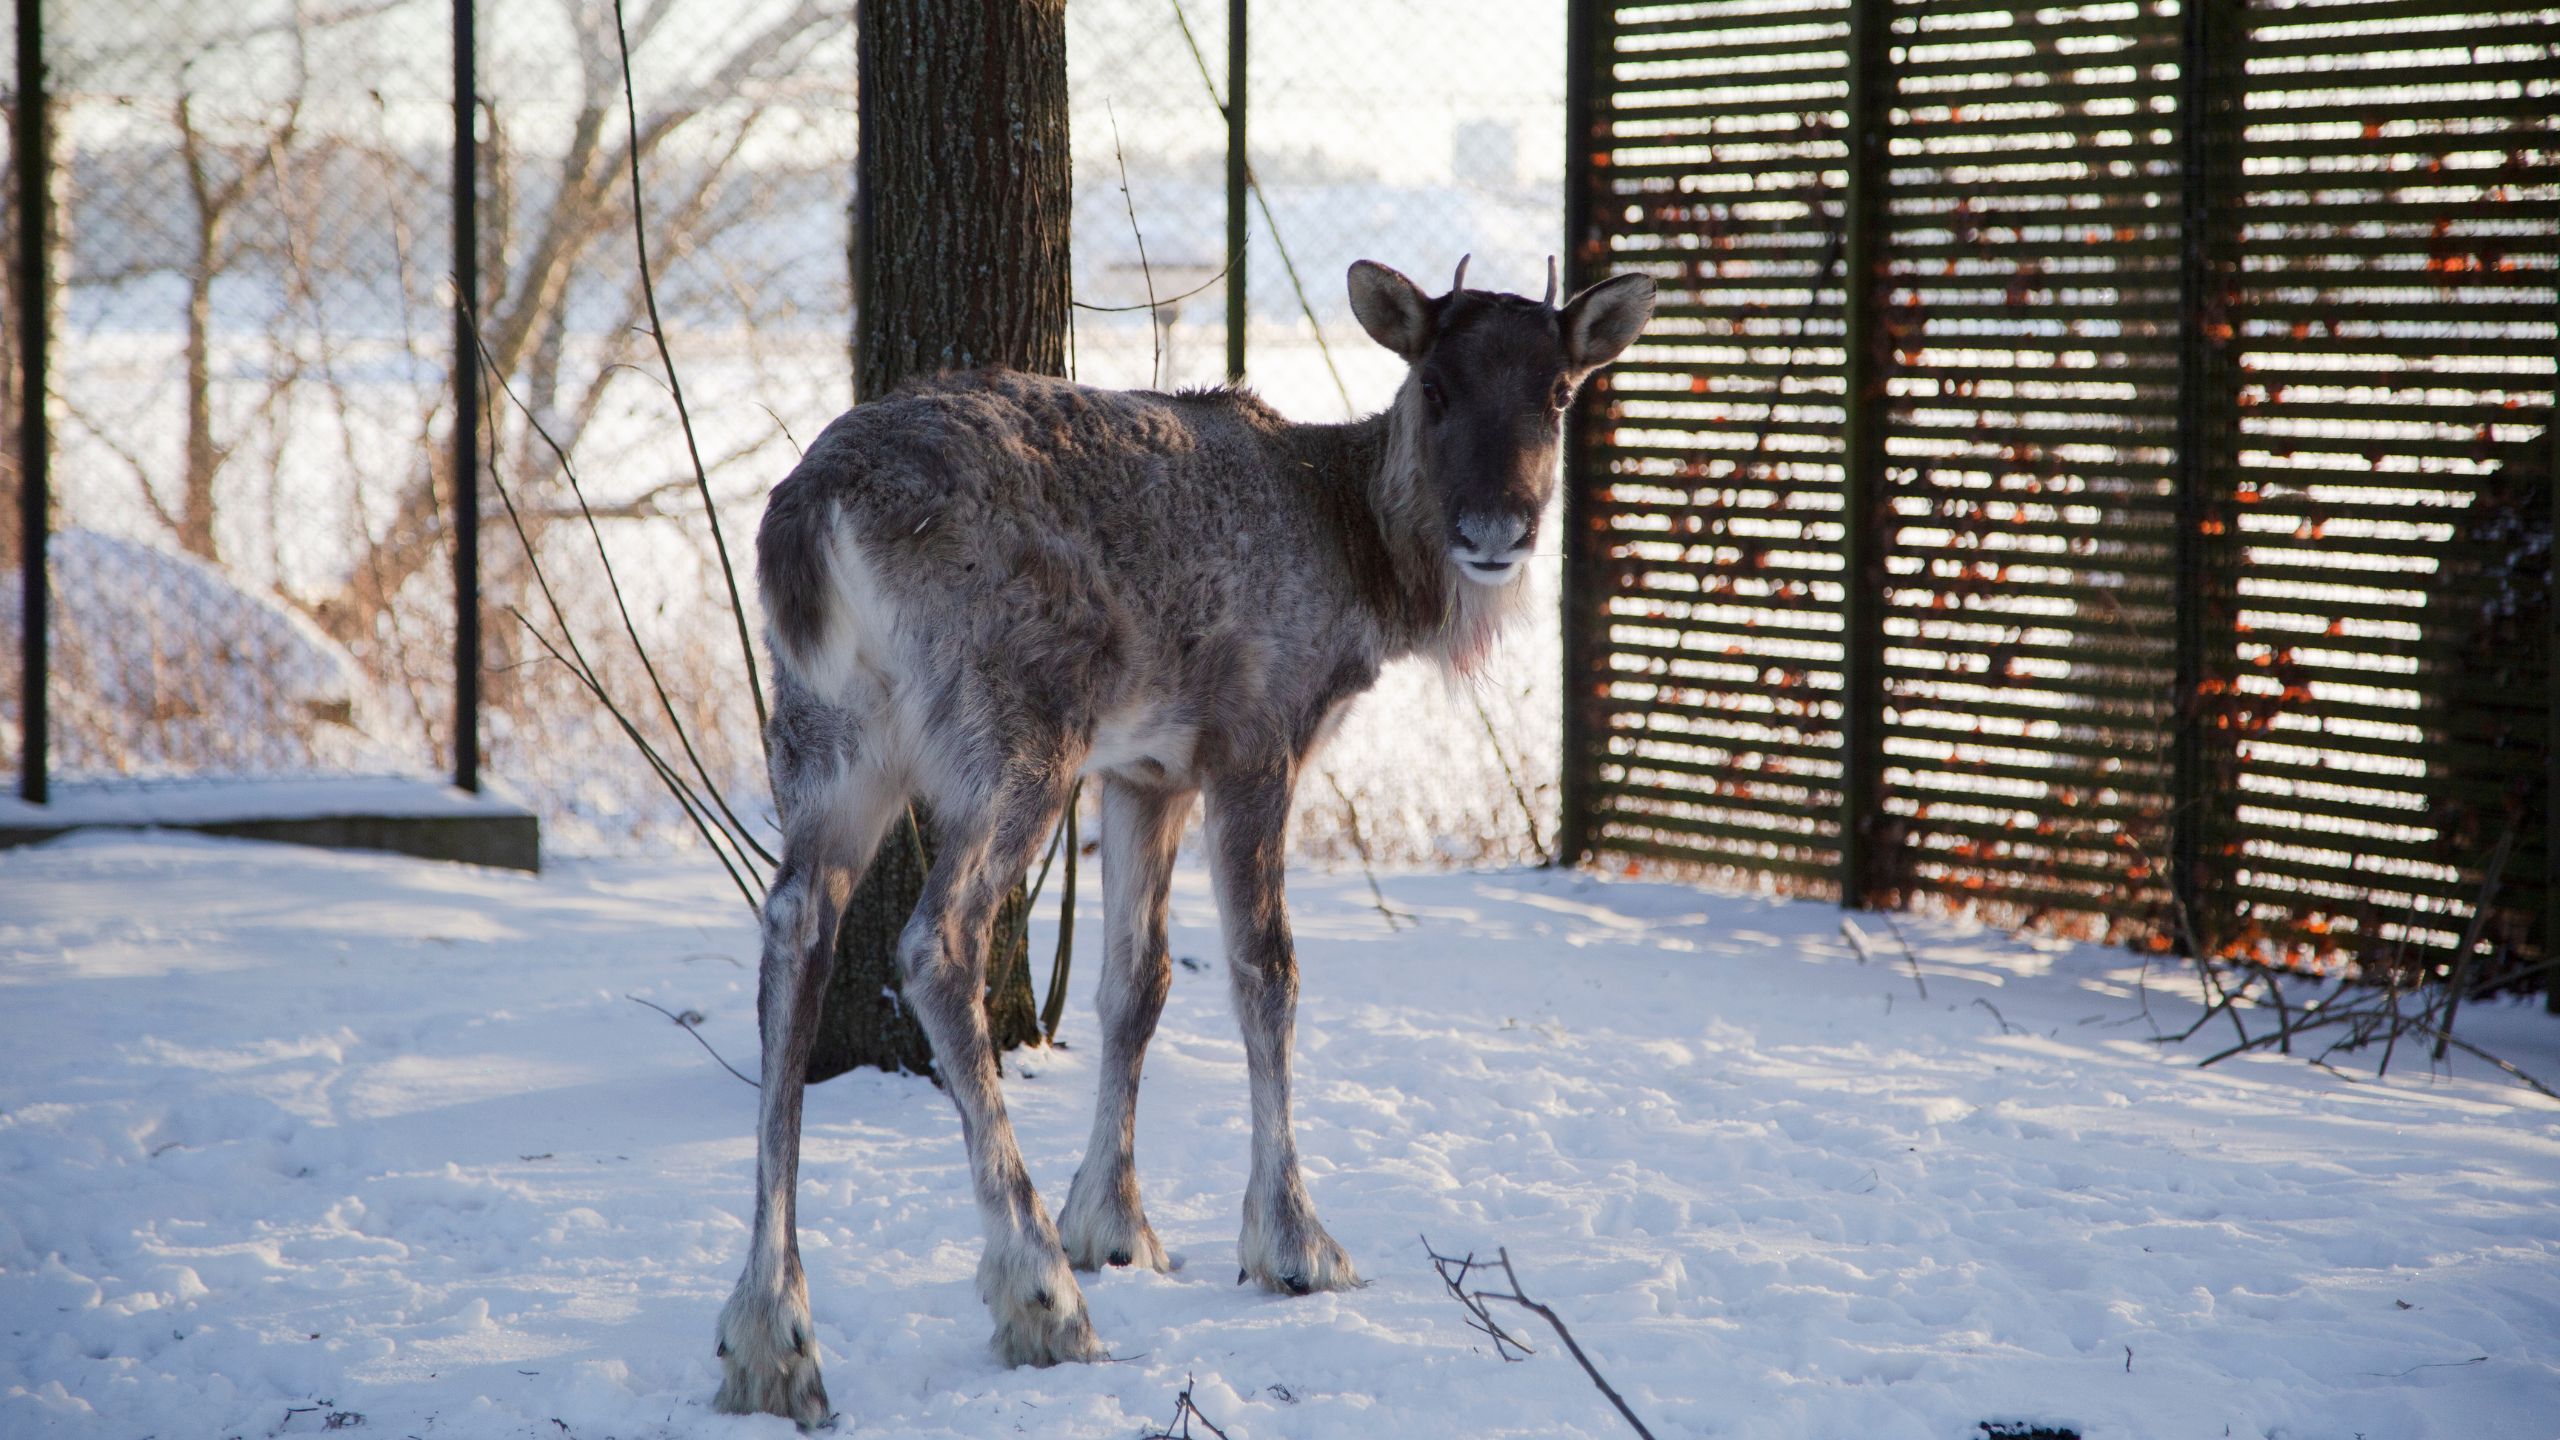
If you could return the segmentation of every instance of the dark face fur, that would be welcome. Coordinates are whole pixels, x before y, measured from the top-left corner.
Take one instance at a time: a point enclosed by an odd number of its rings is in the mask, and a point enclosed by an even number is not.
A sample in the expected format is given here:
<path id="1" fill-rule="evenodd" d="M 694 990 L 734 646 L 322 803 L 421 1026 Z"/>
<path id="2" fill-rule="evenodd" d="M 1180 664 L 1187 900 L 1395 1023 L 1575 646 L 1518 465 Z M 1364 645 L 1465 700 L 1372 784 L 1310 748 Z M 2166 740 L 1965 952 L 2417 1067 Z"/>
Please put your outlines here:
<path id="1" fill-rule="evenodd" d="M 1521 574 L 1555 483 L 1562 418 L 1582 380 L 1623 351 L 1651 316 L 1654 286 L 1648 277 L 1624 274 L 1590 287 L 1560 309 L 1548 301 L 1463 288 L 1464 261 L 1450 293 L 1433 300 L 1393 270 L 1363 260 L 1352 267 L 1349 279 L 1354 311 L 1372 337 L 1404 357 L 1413 368 L 1397 404 L 1419 406 L 1416 436 L 1422 477 L 1444 520 L 1450 562 L 1468 581 L 1495 587 Z"/>

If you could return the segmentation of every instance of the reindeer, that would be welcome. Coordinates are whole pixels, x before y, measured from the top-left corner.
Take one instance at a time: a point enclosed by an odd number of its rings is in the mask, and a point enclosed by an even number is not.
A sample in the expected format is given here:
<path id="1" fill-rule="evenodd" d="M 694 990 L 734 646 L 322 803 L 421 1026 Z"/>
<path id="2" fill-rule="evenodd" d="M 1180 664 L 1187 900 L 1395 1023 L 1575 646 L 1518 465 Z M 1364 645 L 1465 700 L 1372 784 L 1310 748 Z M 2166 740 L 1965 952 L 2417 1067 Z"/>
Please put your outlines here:
<path id="1" fill-rule="evenodd" d="M 1112 392 L 1000 369 L 941 375 L 852 410 L 829 425 L 771 497 L 756 542 L 775 678 L 769 764 L 785 849 L 762 913 L 760 1126 L 753 1240 L 741 1279 L 717 1322 L 721 1411 L 778 1413 L 810 1428 L 828 1419 L 793 1211 L 804 1077 L 843 907 L 887 829 L 917 799 L 929 814 L 936 855 L 896 950 L 903 986 L 960 1117 L 986 1243 L 976 1277 L 1005 1363 L 1043 1365 L 1102 1357 L 1072 1268 L 1169 1265 L 1142 1207 L 1132 1145 L 1142 1060 L 1170 986 L 1166 891 L 1194 797 L 1205 798 L 1204 833 L 1248 1063 L 1253 1150 L 1241 1224 L 1239 1279 L 1293 1295 L 1360 1284 L 1352 1260 L 1320 1224 L 1302 1179 L 1292 1130 L 1290 1056 L 1298 982 L 1283 888 L 1286 817 L 1308 759 L 1389 659 L 1418 655 L 1466 673 L 1481 660 L 1523 591 L 1519 583 L 1555 482 L 1561 420 L 1581 382 L 1629 345 L 1652 315 L 1653 281 L 1627 274 L 1594 284 L 1557 309 L 1553 259 L 1544 300 L 1466 289 L 1464 260 L 1449 292 L 1434 299 L 1397 271 L 1362 260 L 1347 275 L 1353 314 L 1410 369 L 1387 411 L 1347 425 L 1291 424 L 1248 391 Z M 991 920 L 1056 822 L 1080 773 L 1100 780 L 1106 911 L 1098 1098 L 1087 1149 L 1054 1225 L 1027 1174 L 1008 1121 L 981 1001 Z"/>

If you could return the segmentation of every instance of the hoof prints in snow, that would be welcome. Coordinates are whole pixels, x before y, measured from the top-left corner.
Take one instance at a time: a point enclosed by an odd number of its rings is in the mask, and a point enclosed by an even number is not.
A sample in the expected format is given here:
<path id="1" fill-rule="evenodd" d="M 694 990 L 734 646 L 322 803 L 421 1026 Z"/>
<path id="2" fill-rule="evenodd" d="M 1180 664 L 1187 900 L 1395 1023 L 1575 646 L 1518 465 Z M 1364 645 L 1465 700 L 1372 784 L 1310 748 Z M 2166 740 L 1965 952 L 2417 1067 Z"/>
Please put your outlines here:
<path id="1" fill-rule="evenodd" d="M 1445 1294 L 1417 1242 L 1513 1256 L 1653 1433 L 1753 1440 L 2326 1435 L 2415 1439 L 2548 1434 L 2560 1362 L 2560 1110 L 2479 1066 L 2355 1083 L 2275 1055 L 2203 1070 L 2149 1040 L 2130 958 L 1913 924 L 1930 999 L 1899 965 L 1859 965 L 1828 910 L 1547 873 L 1383 877 L 1390 903 L 1420 920 L 1390 935 L 1357 874 L 1291 876 L 1304 993 L 1297 1072 L 1309 1188 L 1370 1287 L 1295 1298 L 1232 1286 L 1249 1127 L 1213 905 L 1199 872 L 1176 879 L 1174 992 L 1152 1053 L 1136 1151 L 1147 1213 L 1182 1270 L 1104 1269 L 1085 1286 L 1096 1332 L 1127 1363 L 1007 1372 L 989 1357 L 956 1119 L 926 1081 L 856 1073 L 811 1091 L 799 1215 L 831 1399 L 849 1435 L 1110 1437 L 1163 1428 L 1188 1374 L 1198 1409 L 1236 1440 L 1340 1440 L 1384 1434 L 1619 1437 L 1625 1426 L 1558 1346 L 1506 1366 Z M 257 1435 L 321 1427 L 330 1412 L 364 1414 L 363 1434 L 500 1437 L 761 1435 L 776 1425 L 713 1416 L 712 1322 L 743 1258 L 755 1096 L 629 995 L 704 1015 L 703 1038 L 732 1058 L 755 1054 L 753 973 L 699 957 L 756 953 L 744 907 L 697 863 L 573 863 L 545 878 L 174 836 L 96 835 L 0 855 L 0 1435 Z M 1080 968 L 1062 1049 L 1006 1081 L 1031 1173 L 1054 1209 L 1081 1154 L 1092 1097 L 1091 968 Z M 2560 1072 L 2560 1026 L 2489 1004 L 2473 1037 L 2537 1073 Z M 2148 1001 L 2163 1027 L 2197 1013 L 2153 972 Z"/>

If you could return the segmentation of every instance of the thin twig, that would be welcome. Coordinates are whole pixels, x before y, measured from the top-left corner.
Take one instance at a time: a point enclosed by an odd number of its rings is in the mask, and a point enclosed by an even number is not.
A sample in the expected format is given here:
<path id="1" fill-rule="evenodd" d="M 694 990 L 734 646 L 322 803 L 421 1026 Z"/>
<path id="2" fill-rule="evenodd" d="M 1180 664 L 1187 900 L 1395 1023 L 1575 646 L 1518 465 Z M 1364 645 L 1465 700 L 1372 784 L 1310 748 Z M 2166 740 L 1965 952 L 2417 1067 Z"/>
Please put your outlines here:
<path id="1" fill-rule="evenodd" d="M 1655 1440 L 1651 1433 L 1579 1345 L 1568 1326 L 1553 1309 L 1525 1295 L 1505 1248 L 1497 1247 L 1497 1263 L 1511 1288 L 1507 1291 L 1475 1290 L 1469 1308 L 1482 1315 L 1481 1301 L 1498 1299 L 1518 1305 L 1544 1319 L 1594 1384 L 1643 1440 Z M 1478 1268 L 1471 1255 L 1461 1261 L 1437 1254 L 1423 1236 L 1424 1247 L 1445 1282 L 1462 1303 L 1470 1303 L 1470 1293 L 1461 1287 L 1468 1270 Z M 1458 1265 L 1457 1276 L 1453 1280 L 1447 1266 Z"/>
<path id="2" fill-rule="evenodd" d="M 1493 1339 L 1498 1357 L 1506 1362 L 1517 1362 L 1535 1351 L 1525 1339 L 1511 1333 L 1492 1318 L 1481 1295 L 1469 1292 L 1463 1287 L 1468 1275 L 1479 1266 L 1472 1252 L 1463 1258 L 1442 1256 L 1432 1249 L 1426 1236 L 1419 1236 L 1436 1270 L 1449 1292 L 1469 1313 L 1468 1325 Z"/>
<path id="3" fill-rule="evenodd" d="M 2511 821 L 2500 838 L 2484 870 L 2483 882 L 2446 986 L 2446 1000 L 2443 1027 L 2448 1036 L 2469 979 L 2470 964 L 2499 893 L 2516 837 L 2516 827 Z M 2435 1061 L 2442 1062 L 2446 1057 L 2447 1041 L 2441 1037 L 2432 1055 Z"/>
<path id="4" fill-rule="evenodd" d="M 2261 971 L 2259 977 L 2265 984 L 2269 999 L 2277 1011 L 2277 1020 L 2280 1028 L 2289 1024 L 2290 1012 L 2284 999 L 2280 982 L 2274 969 L 2268 968 Z M 2284 1053 L 2290 1054 L 2289 1042 L 2281 1047 Z"/>
<path id="5" fill-rule="evenodd" d="M 1890 912 L 1878 910 L 1877 914 L 1900 945 L 1907 959 L 1920 998 L 1925 1001 L 1927 997 L 1925 982 L 1916 950 Z"/>
<path id="6" fill-rule="evenodd" d="M 2419 1369 L 2432 1368 L 2460 1368 L 2487 1363 L 2490 1357 L 2485 1354 L 2462 1361 L 2452 1362 L 2424 1362 L 2399 1372 L 2359 1372 L 2373 1378 L 2400 1378 L 2413 1374 Z"/>
<path id="7" fill-rule="evenodd" d="M 1522 813 L 1527 835 L 1542 865 L 1554 865 L 1555 855 L 1539 834 L 1536 816 L 1523 787 L 1502 745 L 1496 729 L 1480 695 L 1470 687 L 1468 694 L 1497 762 Z"/>
<path id="8" fill-rule="evenodd" d="M 2469 974 L 2469 960 L 2478 947 L 2499 892 L 2516 831 L 2510 825 L 2484 864 L 2481 887 L 2446 984 L 2421 995 L 2415 1014 L 2403 1008 L 2402 966 L 2395 963 L 2387 970 L 2380 987 L 2366 987 L 2355 1000 L 2346 999 L 2354 976 L 2344 974 L 2329 996 L 2309 1002 L 2298 1011 L 2286 1007 L 2274 968 L 2252 965 L 2239 989 L 2224 989 L 2213 1007 L 2181 1036 L 2181 1040 L 2196 1033 L 2218 1009 L 2235 1010 L 2251 979 L 2265 982 L 2280 1019 L 2275 1031 L 2254 1035 L 2241 1025 L 2239 1041 L 2198 1061 L 2200 1069 L 2244 1053 L 2271 1048 L 2290 1054 L 2293 1039 L 2319 1030 L 2344 1030 L 2312 1059 L 2325 1067 L 2329 1056 L 2341 1051 L 2352 1053 L 2378 1041 L 2383 1047 L 2374 1074 L 2385 1077 L 2402 1038 L 2434 1041 L 2433 1057 L 2439 1062 L 2457 1048 L 2500 1069 L 2537 1092 L 2560 1100 L 2560 1094 L 2525 1070 L 2451 1033 L 2460 999 L 2476 985 L 2485 991 L 2508 987 L 2560 964 L 2548 961 L 2520 970 L 2505 970 L 2476 983 Z M 2200 973 L 2211 976 L 2214 967 L 2202 964 Z M 2414 910 L 2403 932 L 2415 924 Z"/>
<path id="9" fill-rule="evenodd" d="M 549 450 L 570 487 L 588 529 L 622 625 L 684 753 L 736 840 L 770 866 L 778 863 L 777 858 L 764 848 L 730 807 L 699 754 L 664 685 L 647 646 L 639 636 L 614 565 L 579 478 L 567 452 L 515 390 L 479 336 L 475 316 L 474 337 L 487 373 Z"/>
<path id="10" fill-rule="evenodd" d="M 1862 930 L 1858 928 L 1850 917 L 1844 915 L 1839 922 L 1839 932 L 1849 945 L 1861 965 L 1868 963 L 1872 958 L 1870 943 Z"/>
<path id="11" fill-rule="evenodd" d="M 2285 1030 L 2258 1035 L 2227 1047 L 2197 1062 L 2200 1069 L 2240 1054 L 2281 1044 L 2291 1038 L 2334 1026 L 2359 1024 L 2373 1017 L 2369 1012 L 2350 1007 L 2337 1007 L 2305 1012 Z M 2370 1036 L 2359 1036 L 2332 1048 L 2354 1048 Z"/>
<path id="12" fill-rule="evenodd" d="M 624 732 L 680 806 L 732 880 L 751 910 L 760 912 L 762 903 L 760 887 L 744 876 L 721 841 L 722 832 L 709 819 L 707 808 L 691 795 L 689 786 L 664 760 L 622 712 L 596 678 L 581 667 L 581 658 L 572 653 L 565 656 L 518 607 L 508 606 L 509 611 L 552 659 L 568 670 Z"/>
<path id="13" fill-rule="evenodd" d="M 1116 114 L 1106 100 L 1106 115 L 1110 123 L 1122 195 L 1136 245 L 1143 282 L 1148 295 L 1149 326 L 1152 348 L 1150 386 L 1162 386 L 1163 330 L 1157 319 L 1157 303 L 1151 269 L 1128 182 L 1125 160 L 1116 126 Z"/>
<path id="14" fill-rule="evenodd" d="M 2392 1020 L 2382 1057 L 2377 1063 L 2376 1078 L 2384 1077 L 2396 1052 L 2396 1047 L 2402 1028 L 2398 1022 L 2402 1019 L 2399 1004 L 2401 974 L 2396 967 L 2386 974 L 2384 1002 Z M 2440 1047 L 2436 1059 L 2441 1062 L 2442 1052 Z M 2290 1053 L 2289 1045 L 2283 1048 L 2283 1053 Z M 2280 1012 L 2280 1023 L 2286 1019 Z"/>
<path id="15" fill-rule="evenodd" d="M 1776 426 L 1780 401 L 1787 397 L 1787 385 L 1795 379 L 1799 368 L 1813 347 L 1792 343 L 1787 346 L 1787 361 L 1771 385 L 1770 396 L 1762 421 L 1748 453 L 1756 461 L 1766 454 L 1767 446 Z M 1845 258 L 1847 202 L 1843 196 L 1841 214 L 1830 227 L 1826 250 L 1808 292 L 1817 295 Z M 1734 460 L 1730 478 L 1738 480 L 1744 475 L 1744 463 Z"/>
<path id="16" fill-rule="evenodd" d="M 777 428 L 794 450 L 796 458 L 805 458 L 805 451 L 798 441 L 787 423 L 771 405 L 759 402 L 759 408 L 763 409 L 774 422 Z"/>
<path id="17" fill-rule="evenodd" d="M 2437 1036 L 2441 1043 L 2463 1051 L 2496 1067 L 2550 1099 L 2560 1100 L 2560 1093 L 2531 1074 L 2476 1045 L 2453 1036 L 2448 1032 L 2439 1032 Z M 2426 1033 L 2425 1027 L 2420 1027 L 2420 1034 Z"/>
<path id="18" fill-rule="evenodd" d="M 695 1029 L 695 1023 L 654 1003 L 626 993 L 626 998 L 662 1014 L 697 1041 L 716 1062 L 742 1082 L 760 1090 L 760 1084 L 739 1071 L 722 1057 Z"/>
<path id="19" fill-rule="evenodd" d="M 1082 783 L 1080 779 L 1071 790 L 1069 803 L 1053 830 L 1052 838 L 1037 876 L 1028 887 L 1025 899 L 1026 906 L 1036 904 L 1044 890 L 1047 878 L 1065 840 Z"/>
<path id="20" fill-rule="evenodd" d="M 1349 415 L 1356 410 L 1291 255 L 1281 235 L 1263 187 L 1248 162 L 1246 169 L 1246 180 L 1304 317 L 1308 322 L 1321 356 Z M 1223 118 L 1228 118 L 1229 106 L 1219 95 L 1203 53 L 1189 25 L 1181 0 L 1172 0 L 1178 25 L 1207 92 Z"/>
<path id="21" fill-rule="evenodd" d="M 569 650 L 564 656 L 518 608 L 508 608 L 545 649 L 577 678 L 618 724 L 659 775 L 728 872 L 752 910 L 761 907 L 760 882 L 752 886 L 738 871 L 722 843 L 726 833 L 708 823 L 706 807 L 699 807 L 681 776 L 665 763 L 612 698 L 579 647 L 503 477 L 492 432 L 484 453 L 486 473 L 525 552 L 530 570 Z M 476 315 L 472 327 L 477 334 Z"/>
<path id="22" fill-rule="evenodd" d="M 1364 837 L 1356 806 L 1331 770 L 1326 768 L 1322 773 L 1328 785 L 1344 806 L 1348 824 L 1348 835 L 1362 866 L 1363 874 L 1372 893 L 1375 907 L 1386 921 L 1390 932 L 1396 931 L 1398 918 L 1419 923 L 1408 913 L 1395 911 L 1389 906 L 1377 879 L 1371 852 Z"/>
<path id="23" fill-rule="evenodd" d="M 2483 1060 L 2544 1095 L 2560 1101 L 2560 1093 L 2511 1062 L 2451 1034 L 2424 1017 L 2402 1015 L 2394 1022 L 2378 1001 L 2359 1006 L 2324 1008 L 2315 1014 L 2307 1013 L 2290 1027 L 2291 1036 L 2327 1028 L 2347 1025 L 2354 1033 L 2331 1049 L 2354 1049 L 2371 1042 L 2378 1033 L 2404 1034 L 2437 1041 Z M 2207 1068 L 2240 1054 L 2275 1046 L 2279 1037 L 2271 1032 L 2228 1047 L 2198 1062 L 2198 1068 Z"/>
<path id="24" fill-rule="evenodd" d="M 628 153 L 634 240 L 641 283 L 651 330 L 672 395 L 699 486 L 726 587 L 757 718 L 759 735 L 769 749 L 769 718 L 737 584 L 690 415 L 671 354 L 657 302 L 647 244 L 640 170 L 640 145 L 628 36 L 624 21 L 622 0 L 614 0 L 614 12 L 621 63 L 628 135 Z"/>
<path id="25" fill-rule="evenodd" d="M 1063 876 L 1058 940 L 1053 960 L 1053 969 L 1041 1018 L 1044 1043 L 1054 1044 L 1064 1013 L 1075 923 L 1076 886 L 1079 860 L 1078 815 L 1081 784 L 1072 789 L 1062 821 L 1067 867 Z"/>
<path id="26" fill-rule="evenodd" d="M 1110 306 L 1093 304 L 1081 301 L 1070 301 L 1072 307 L 1092 313 L 1131 313 L 1141 310 L 1153 311 L 1172 306 L 1202 293 L 1220 283 L 1232 271 L 1232 260 L 1202 284 L 1187 291 L 1138 304 Z"/>
<path id="27" fill-rule="evenodd" d="M 1198 1409 L 1193 1397 L 1195 1383 L 1192 1376 L 1186 1372 L 1186 1384 L 1177 1397 L 1176 1410 L 1163 1430 L 1147 1433 L 1140 1440 L 1196 1440 L 1190 1429 L 1190 1422 L 1195 1419 L 1217 1440 L 1228 1440 L 1226 1433 Z"/>
<path id="28" fill-rule="evenodd" d="M 2187 1030 L 2172 1039 L 2154 1030 L 2153 1042 L 2181 1043 L 2199 1032 L 2217 1014 L 2229 1014 L 2244 1046 L 2250 1037 L 2236 1005 L 2237 996 L 2223 985 L 2209 947 L 2203 942 L 2193 914 L 2167 858 L 2153 851 L 2132 828 L 2117 832 L 2141 856 L 2153 874 L 2169 877 L 2166 893 L 2177 938 L 2196 971 L 2200 990 L 2212 1003 Z M 2177 824 L 2184 806 L 2170 808 L 2161 818 L 2163 825 Z M 2114 614 L 2128 634 L 2134 633 L 2130 621 L 2118 606 Z M 2149 1016 L 2147 984 L 2142 986 L 2143 1014 Z M 2138 984 L 2147 981 L 2149 961 L 2147 954 Z"/>

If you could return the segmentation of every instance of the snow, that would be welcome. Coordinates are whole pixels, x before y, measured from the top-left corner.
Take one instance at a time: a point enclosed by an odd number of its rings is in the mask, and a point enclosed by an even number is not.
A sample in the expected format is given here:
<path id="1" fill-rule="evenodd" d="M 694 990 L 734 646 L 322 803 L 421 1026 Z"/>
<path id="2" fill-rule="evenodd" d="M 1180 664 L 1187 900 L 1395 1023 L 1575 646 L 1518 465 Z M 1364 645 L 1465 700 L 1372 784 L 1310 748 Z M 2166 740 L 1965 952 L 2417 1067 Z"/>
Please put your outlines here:
<path id="1" fill-rule="evenodd" d="M 1506 1365 L 1463 1322 L 1420 1250 L 1510 1249 L 1532 1294 L 1553 1305 L 1656 1435 L 1955 1440 L 1986 1420 L 2039 1420 L 2099 1437 L 2544 1437 L 2560 1429 L 2560 1108 L 2471 1062 L 2433 1074 L 2406 1053 L 2378 1083 L 2269 1054 L 2198 1070 L 2202 1049 L 2148 1038 L 2197 1014 L 2172 977 L 2115 951 L 2039 945 L 1952 922 L 1904 922 L 1925 967 L 1926 1001 L 1889 936 L 1862 965 L 1832 909 L 1575 873 L 1387 875 L 1387 896 L 1419 924 L 1390 934 L 1356 872 L 1292 876 L 1305 990 L 1298 1039 L 1301 1138 L 1317 1207 L 1373 1283 L 1355 1292 L 1284 1300 L 1230 1283 L 1247 1142 L 1243 1074 L 1203 875 L 1186 865 L 1174 895 L 1176 981 L 1140 1112 L 1141 1185 L 1179 1272 L 1089 1277 L 1091 1312 L 1122 1363 L 1009 1372 L 989 1358 L 955 1115 L 925 1081 L 860 1073 L 811 1092 L 800 1232 L 830 1391 L 853 1435 L 1129 1437 L 1165 1422 L 1188 1375 L 1201 1411 L 1235 1438 L 1628 1434 L 1572 1362 L 1524 1315 L 1537 1355 Z M 788 1436 L 784 1421 L 713 1416 L 711 1326 L 746 1242 L 752 1094 L 633 996 L 705 1015 L 704 1038 L 753 1072 L 753 937 L 746 910 L 702 859 L 575 861 L 544 877 L 178 835 L 94 832 L 0 857 L 0 1435 L 144 1437 L 305 1434 L 360 1413 L 359 1434 L 496 1437 Z M 1092 1091 L 1089 928 L 1064 1050 L 1011 1057 L 1007 1089 L 1032 1172 L 1054 1207 L 1076 1162 Z M 2560 1072 L 2560 1025 L 2535 1011 L 2478 1006 L 2464 1030 L 2529 1069 Z"/>
<path id="2" fill-rule="evenodd" d="M 53 592 L 53 701 L 58 765 L 155 772 L 204 766 L 275 771 L 363 763 L 384 753 L 363 731 L 381 708 L 359 664 L 312 620 L 222 568 L 163 546 L 73 526 L 49 534 L 46 553 Z M 21 572 L 0 569 L 0 634 L 23 634 Z M 5 736 L 16 746 L 15 675 L 10 675 Z"/>

